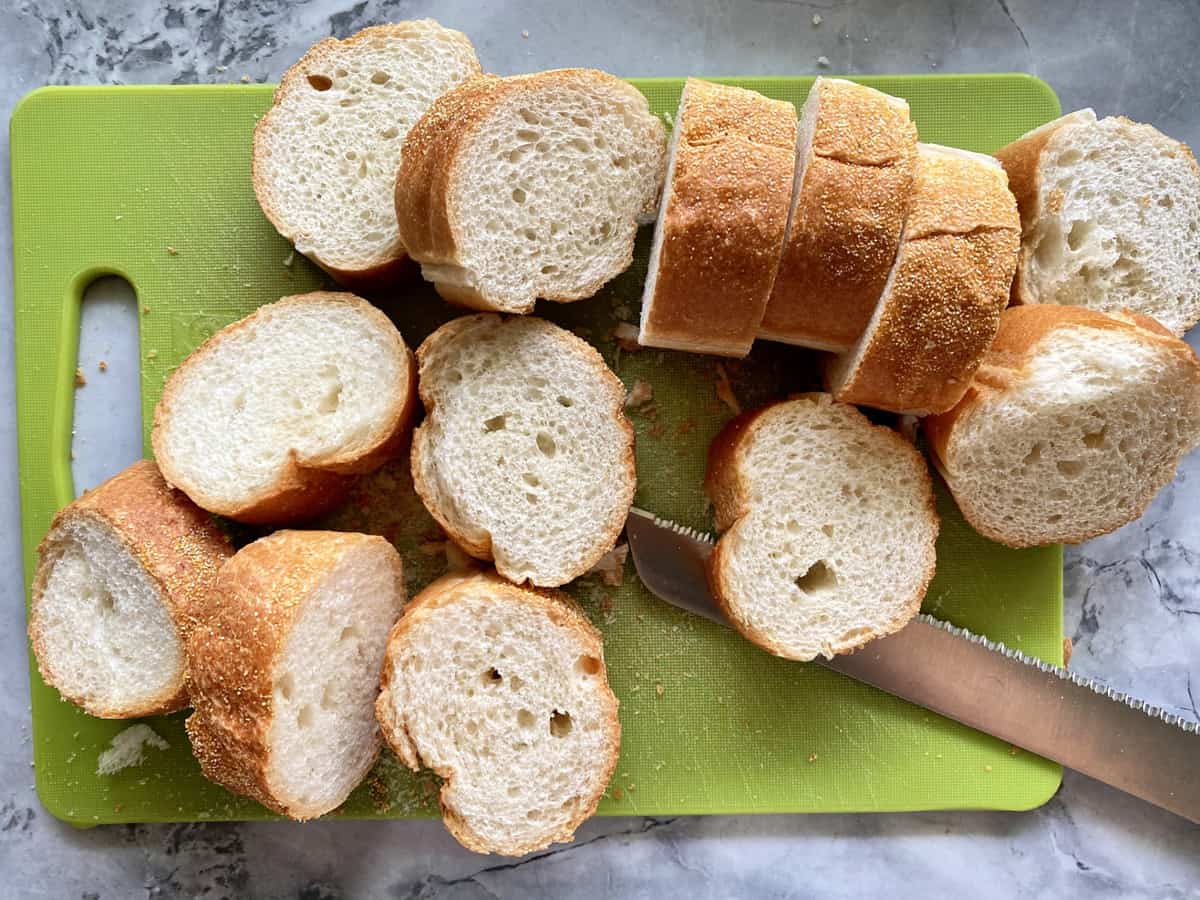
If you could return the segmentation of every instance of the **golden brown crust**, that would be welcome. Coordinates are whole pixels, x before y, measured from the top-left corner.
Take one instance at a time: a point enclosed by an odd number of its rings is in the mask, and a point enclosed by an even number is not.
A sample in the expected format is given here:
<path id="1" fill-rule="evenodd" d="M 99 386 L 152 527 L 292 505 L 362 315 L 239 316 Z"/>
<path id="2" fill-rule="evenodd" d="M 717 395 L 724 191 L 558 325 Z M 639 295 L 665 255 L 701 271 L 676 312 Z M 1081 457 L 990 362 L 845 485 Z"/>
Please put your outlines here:
<path id="1" fill-rule="evenodd" d="M 597 674 L 607 689 L 599 694 L 607 724 L 606 756 L 598 762 L 601 775 L 598 790 L 578 806 L 577 814 L 552 835 L 543 841 L 497 845 L 477 833 L 447 802 L 455 772 L 448 768 L 434 770 L 445 781 L 440 796 L 444 822 L 451 833 L 464 847 L 479 853 L 499 853 L 515 856 L 542 849 L 552 843 L 571 841 L 579 825 L 593 814 L 615 770 L 620 750 L 621 727 L 618 715 L 619 701 L 608 686 L 602 636 L 575 602 L 567 595 L 557 590 L 515 586 L 492 571 L 444 575 L 412 598 L 390 635 L 381 680 L 381 692 L 376 704 L 377 716 L 385 740 L 405 765 L 417 772 L 424 763 L 403 722 L 397 721 L 390 693 L 395 672 L 393 659 L 413 627 L 428 618 L 439 608 L 453 604 L 465 595 L 489 594 L 497 602 L 513 602 L 544 612 L 554 624 L 572 630 L 597 662 Z"/>
<path id="2" fill-rule="evenodd" d="M 1130 332 L 1180 358 L 1193 371 L 1196 390 L 1200 392 L 1200 362 L 1192 348 L 1152 318 L 1128 311 L 1118 314 L 1107 314 L 1084 307 L 1046 304 L 1010 306 L 1003 314 L 997 336 L 969 389 L 957 405 L 949 411 L 923 420 L 922 427 L 931 457 L 954 494 L 954 474 L 946 465 L 956 426 L 978 413 L 984 401 L 1013 387 L 1021 382 L 1042 341 L 1060 328 L 1084 328 Z M 976 531 L 993 541 L 1015 547 L 1024 547 L 1030 544 L 994 527 L 957 494 L 956 499 L 964 516 Z M 1077 544 L 1113 530 L 1109 529 L 1063 533 L 1061 543 Z M 1143 501 L 1131 506 L 1128 521 L 1135 519 L 1157 491 L 1155 487 Z"/>
<path id="3" fill-rule="evenodd" d="M 269 181 L 264 171 L 268 154 L 266 130 L 273 111 L 294 93 L 309 89 L 307 79 L 310 74 L 327 70 L 331 59 L 339 53 L 354 49 L 355 45 L 368 43 L 381 36 L 412 40 L 433 33 L 462 42 L 474 57 L 474 49 L 467 37 L 460 32 L 445 28 L 431 18 L 370 26 L 343 40 L 329 37 L 318 42 L 284 73 L 273 95 L 272 107 L 257 123 L 254 131 L 252 157 L 252 181 L 257 198 L 265 216 L 286 240 L 295 240 L 296 232 L 283 218 L 273 202 Z M 342 285 L 354 290 L 371 291 L 387 287 L 412 277 L 416 272 L 401 241 L 398 237 L 386 253 L 363 259 L 359 266 L 335 265 L 315 255 L 308 257 Z M 297 135 L 297 139 L 304 140 L 305 135 Z M 476 59 L 476 72 L 481 70 Z"/>
<path id="4" fill-rule="evenodd" d="M 639 91 L 609 73 L 593 69 L 569 68 L 505 77 L 483 74 L 469 79 L 439 97 L 410 131 L 403 145 L 394 198 L 401 239 L 412 257 L 424 266 L 458 268 L 463 266 L 456 237 L 458 230 L 454 186 L 459 178 L 458 168 L 478 126 L 501 104 L 513 96 L 584 86 L 593 87 L 600 81 L 645 103 Z M 438 293 L 449 302 L 481 311 L 528 312 L 534 308 L 533 300 L 518 310 L 499 304 L 471 286 L 440 280 L 434 282 Z M 545 299 L 566 303 L 591 296 L 616 273 L 601 276 L 571 292 L 538 294 Z M 632 262 L 633 243 L 631 238 L 627 257 L 619 272 Z"/>
<path id="5" fill-rule="evenodd" d="M 346 293 L 321 291 L 285 297 L 218 331 L 189 355 L 168 380 L 155 410 L 151 442 L 166 481 L 188 494 L 198 505 L 212 512 L 250 524 L 268 524 L 301 521 L 325 513 L 344 500 L 354 482 L 353 476 L 373 471 L 405 448 L 414 412 L 416 371 L 413 355 L 387 316 L 362 298 Z M 293 451 L 272 485 L 237 502 L 210 496 L 176 468 L 164 445 L 163 424 L 171 414 L 180 380 L 193 360 L 218 350 L 221 342 L 231 334 L 251 326 L 267 309 L 318 303 L 348 304 L 365 316 L 392 342 L 396 353 L 405 361 L 401 384 L 395 386 L 394 401 L 387 416 L 380 422 L 376 439 L 365 446 L 349 448 L 323 459 L 300 462 Z"/>
<path id="6" fill-rule="evenodd" d="M 759 425 L 782 406 L 796 401 L 813 400 L 819 403 L 833 402 L 827 393 L 804 393 L 740 415 L 729 421 L 710 446 L 704 491 L 713 503 L 716 526 L 722 534 L 707 561 L 708 581 L 716 604 L 728 621 L 747 639 L 776 656 L 804 661 L 810 658 L 795 655 L 767 634 L 753 626 L 741 612 L 741 606 L 725 575 L 729 565 L 726 558 L 735 553 L 739 524 L 751 511 L 750 489 L 745 474 L 745 458 Z M 912 595 L 892 619 L 877 629 L 854 634 L 852 639 L 830 647 L 831 655 L 853 652 L 876 638 L 894 633 L 906 625 L 919 611 L 927 588 L 935 573 L 936 561 L 935 545 L 939 527 L 931 479 L 923 458 L 911 443 L 893 429 L 871 423 L 855 409 L 855 414 L 875 432 L 894 444 L 898 453 L 910 457 L 923 483 L 924 511 L 932 526 L 925 548 L 926 566 Z"/>
<path id="7" fill-rule="evenodd" d="M 167 486 L 153 461 L 141 459 L 58 512 L 38 550 L 39 562 L 32 586 L 29 635 L 43 680 L 57 689 L 58 684 L 41 636 L 40 605 L 51 571 L 63 552 L 56 532 L 72 520 L 89 519 L 112 530 L 154 583 L 183 642 L 190 630 L 196 610 L 205 603 L 222 564 L 233 554 L 232 546 L 208 514 L 193 504 L 185 495 Z M 90 715 L 105 718 L 133 718 L 170 713 L 188 705 L 185 667 L 172 691 L 136 707 L 114 708 L 99 706 L 85 697 L 59 692 Z"/>
<path id="8" fill-rule="evenodd" d="M 1035 228 L 1042 215 L 1040 199 L 1040 166 L 1043 150 L 1062 126 L 1085 122 L 1094 118 L 1089 109 L 1073 112 L 1043 125 L 997 151 L 994 155 L 1000 160 L 1007 174 L 1009 187 L 1017 202 L 1023 236 Z M 1035 302 L 1035 298 L 1029 293 L 1030 289 L 1024 282 L 1023 273 L 1025 262 L 1023 257 L 1015 275 L 1011 292 L 1012 303 Z"/>
<path id="9" fill-rule="evenodd" d="M 372 535 L 316 531 L 280 531 L 243 547 L 220 571 L 213 591 L 208 594 L 187 641 L 190 687 L 194 709 L 185 726 L 204 776 L 281 814 L 303 821 L 325 812 L 292 807 L 272 789 L 267 775 L 270 764 L 270 733 L 274 712 L 274 672 L 300 609 L 348 549 L 372 542 L 392 549 L 385 539 Z M 399 555 L 391 552 L 398 588 L 403 594 L 403 579 Z"/>
<path id="10" fill-rule="evenodd" d="M 796 160 L 800 175 L 778 272 L 759 332 L 759 336 L 818 349 L 843 351 L 851 347 L 867 326 L 897 252 L 913 183 L 917 152 L 917 130 L 908 115 L 908 105 L 873 89 L 838 79 L 817 78 L 810 101 L 819 103 L 808 160 Z"/>
<path id="11" fill-rule="evenodd" d="M 1016 266 L 1020 239 L 1016 204 L 1006 187 L 1004 172 L 971 156 L 922 145 L 912 200 L 901 249 L 871 332 L 862 337 L 862 347 L 830 364 L 825 377 L 837 400 L 916 415 L 946 411 L 962 397 L 996 332 Z"/>
<path id="12" fill-rule="evenodd" d="M 415 490 L 429 513 L 455 544 L 471 556 L 482 561 L 494 562 L 491 535 L 479 525 L 462 521 L 456 510 L 447 507 L 442 495 L 425 475 L 434 468 L 427 460 L 420 437 L 436 415 L 436 398 L 428 388 L 428 367 L 444 345 L 459 339 L 460 333 L 490 319 L 499 327 L 507 320 L 493 312 L 458 317 L 444 324 L 427 337 L 417 349 L 418 389 L 426 414 L 412 441 L 410 465 Z M 624 413 L 625 391 L 623 384 L 609 368 L 597 350 L 574 334 L 547 323 L 561 332 L 560 337 L 567 346 L 563 353 L 572 353 L 586 359 L 595 372 L 597 381 L 605 385 L 613 417 L 625 436 L 622 466 L 626 474 L 619 485 L 610 486 L 612 490 L 620 490 L 624 496 L 618 505 L 625 511 L 614 519 L 562 584 L 584 574 L 614 547 L 623 529 L 628 509 L 632 504 L 637 482 L 634 427 Z"/>
<path id="13" fill-rule="evenodd" d="M 688 78 L 675 126 L 680 132 L 675 147 L 673 177 L 665 189 L 662 212 L 660 253 L 652 292 L 642 300 L 646 307 L 639 341 L 646 345 L 740 357 L 749 352 L 766 307 L 783 243 L 795 165 L 796 119 L 792 105 L 743 89 Z"/>

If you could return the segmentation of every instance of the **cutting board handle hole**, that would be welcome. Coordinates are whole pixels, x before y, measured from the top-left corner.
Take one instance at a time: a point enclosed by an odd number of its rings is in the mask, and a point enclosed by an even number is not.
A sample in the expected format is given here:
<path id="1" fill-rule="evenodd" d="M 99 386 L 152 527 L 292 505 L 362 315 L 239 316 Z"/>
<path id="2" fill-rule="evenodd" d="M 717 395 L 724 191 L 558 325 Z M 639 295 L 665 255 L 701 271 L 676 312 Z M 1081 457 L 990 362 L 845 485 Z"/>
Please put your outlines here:
<path id="1" fill-rule="evenodd" d="M 143 456 L 138 301 L 134 289 L 128 281 L 116 275 L 106 275 L 91 281 L 82 294 L 71 451 L 71 470 L 76 496 L 100 483 Z"/>

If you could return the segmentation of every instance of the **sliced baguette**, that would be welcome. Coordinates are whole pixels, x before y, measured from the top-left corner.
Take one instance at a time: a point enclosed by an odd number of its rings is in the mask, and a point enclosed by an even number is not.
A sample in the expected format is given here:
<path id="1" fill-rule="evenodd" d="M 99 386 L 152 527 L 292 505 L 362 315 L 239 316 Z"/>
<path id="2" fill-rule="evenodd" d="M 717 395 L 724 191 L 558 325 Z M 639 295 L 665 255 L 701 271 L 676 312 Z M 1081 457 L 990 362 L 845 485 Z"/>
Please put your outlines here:
<path id="1" fill-rule="evenodd" d="M 205 777 L 299 821 L 318 817 L 340 805 L 372 766 L 382 745 L 374 713 L 387 636 L 405 601 L 401 561 L 395 549 L 381 537 L 349 533 L 281 531 L 243 547 L 221 570 L 214 590 L 200 610 L 187 644 L 193 711 L 185 725 Z"/>
<path id="2" fill-rule="evenodd" d="M 901 413 L 921 415 L 948 410 L 962 397 L 996 332 L 1017 262 L 1020 228 L 1016 203 L 1007 188 L 1004 170 L 990 157 L 961 150 L 921 144 L 912 198 L 899 252 L 872 318 L 853 350 L 832 359 L 826 370 L 826 384 L 837 400 Z"/>
<path id="3" fill-rule="evenodd" d="M 406 255 L 399 236 L 391 197 L 404 139 L 411 127 L 438 95 L 481 71 L 473 47 L 464 35 L 428 19 L 368 27 L 345 40 L 326 38 L 311 48 L 281 79 L 270 110 L 256 123 L 251 170 L 256 196 L 269 221 L 303 253 L 345 285 L 367 288 L 387 284 L 403 271 Z"/>
<path id="4" fill-rule="evenodd" d="M 668 172 L 643 295 L 639 344 L 742 358 L 749 352 L 771 291 L 785 230 L 795 165 L 796 117 L 793 105 L 767 98 L 753 91 L 689 78 L 682 93 L 669 150 Z"/>
<path id="5" fill-rule="evenodd" d="M 899 630 L 917 613 L 935 567 L 935 545 L 939 524 L 934 507 L 931 481 L 923 459 L 913 446 L 893 430 L 872 424 L 854 407 L 833 402 L 828 394 L 804 394 L 737 417 L 718 435 L 710 449 L 706 490 L 713 503 L 717 528 L 723 532 L 709 560 L 709 581 L 718 604 L 731 623 L 748 639 L 779 657 L 802 660 L 851 652 L 873 639 Z"/>
<path id="6" fill-rule="evenodd" d="M 284 522 L 314 516 L 332 507 L 343 498 L 353 475 L 373 470 L 400 451 L 407 438 L 413 404 L 415 370 L 411 353 L 385 314 L 351 294 L 318 292 L 284 298 L 221 330 L 190 355 L 167 382 L 155 411 L 152 444 L 165 478 L 204 509 L 248 523 Z"/>
<path id="7" fill-rule="evenodd" d="M 1012 296 L 1018 302 L 1080 305 L 1108 312 L 1128 310 L 1153 317 L 1178 336 L 1200 321 L 1200 254 L 1195 250 L 1200 227 L 1200 167 L 1189 148 L 1153 128 L 1118 116 L 1097 120 L 1092 109 L 1082 109 L 1045 125 L 996 153 L 1005 167 L 1022 213 L 1022 250 Z"/>
<path id="8" fill-rule="evenodd" d="M 801 111 L 792 204 L 779 268 L 758 336 L 825 351 L 846 352 L 853 346 L 869 322 L 897 252 L 914 179 L 917 153 L 917 132 L 905 101 L 843 79 L 817 78 Z"/>
<path id="9" fill-rule="evenodd" d="M 103 718 L 133 718 L 173 712 L 187 705 L 183 640 L 195 609 L 212 587 L 219 568 L 234 551 L 208 515 L 164 482 L 154 462 L 142 459 L 58 512 L 38 550 L 39 560 L 32 588 L 29 635 L 43 680 L 89 714 Z"/>
<path id="10" fill-rule="evenodd" d="M 1158 492 L 1172 480 L 1180 458 L 1200 444 L 1200 362 L 1191 348 L 1153 320 L 1136 314 L 1107 315 L 1077 307 L 1031 304 L 1006 310 L 997 338 L 968 393 L 953 410 L 923 422 L 930 449 L 966 519 L 985 537 L 1016 547 L 1079 542 L 1110 532 L 1141 515 Z"/>
<path id="11" fill-rule="evenodd" d="M 479 314 L 455 319 L 435 331 L 418 349 L 420 395 L 427 414 L 412 441 L 412 466 L 415 488 L 429 511 L 454 541 L 475 558 L 494 561 L 500 574 L 515 582 L 557 587 L 585 573 L 614 546 L 629 510 L 636 485 L 633 428 L 623 413 L 625 389 L 594 348 L 565 330 L 538 318 L 502 318 L 494 314 Z"/>
<path id="12" fill-rule="evenodd" d="M 404 763 L 415 771 L 426 765 L 444 780 L 440 796 L 445 825 L 459 842 L 473 851 L 517 856 L 572 839 L 577 826 L 593 814 L 616 766 L 620 747 L 619 703 L 608 684 L 601 636 L 570 598 L 560 592 L 519 588 L 490 573 L 445 576 L 414 597 L 389 639 L 377 712 L 385 739 Z"/>
<path id="13" fill-rule="evenodd" d="M 477 309 L 522 313 L 532 311 L 537 297 L 564 303 L 586 298 L 630 265 L 638 221 L 653 214 L 663 175 L 665 140 L 663 127 L 637 89 L 607 73 L 586 69 L 565 69 L 511 77 L 479 76 L 438 99 L 409 133 L 395 187 L 395 205 L 402 242 L 444 299 Z"/>

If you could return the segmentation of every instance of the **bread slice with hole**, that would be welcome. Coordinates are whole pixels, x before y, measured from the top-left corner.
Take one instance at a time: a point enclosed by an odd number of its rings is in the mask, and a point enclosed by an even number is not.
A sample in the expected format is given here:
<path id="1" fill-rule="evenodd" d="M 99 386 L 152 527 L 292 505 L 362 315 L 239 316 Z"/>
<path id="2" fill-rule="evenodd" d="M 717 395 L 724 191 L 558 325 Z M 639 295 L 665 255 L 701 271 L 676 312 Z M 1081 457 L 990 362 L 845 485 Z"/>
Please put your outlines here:
<path id="1" fill-rule="evenodd" d="M 901 245 L 879 302 L 863 334 L 851 351 L 832 359 L 826 370 L 826 385 L 837 400 L 917 416 L 946 411 L 962 397 L 997 330 L 1001 313 L 1007 303 L 1019 248 L 1020 226 L 1016 203 L 1008 189 L 1004 171 L 992 157 L 923 143 L 919 148 L 916 176 Z"/>
<path id="2" fill-rule="evenodd" d="M 243 547 L 221 570 L 187 642 L 193 710 L 185 725 L 205 777 L 298 821 L 318 817 L 340 806 L 373 765 L 382 746 L 374 712 L 388 634 L 399 614 L 405 598 L 400 556 L 382 537 L 340 532 L 280 531 Z"/>
<path id="3" fill-rule="evenodd" d="M 415 771 L 426 765 L 444 780 L 440 796 L 445 825 L 459 842 L 473 851 L 517 856 L 572 839 L 576 827 L 593 814 L 616 766 L 620 747 L 619 703 L 608 684 L 601 636 L 571 599 L 560 592 L 516 587 L 490 572 L 442 577 L 413 598 L 389 639 L 377 712 L 385 739 L 404 763 Z"/>
<path id="4" fill-rule="evenodd" d="M 820 77 L 815 81 L 801 111 L 794 187 L 787 234 L 770 298 L 759 331 L 759 337 L 820 350 L 846 352 L 853 346 L 868 324 L 897 253 L 914 180 L 917 152 L 917 131 L 904 100 L 846 80 Z"/>
<path id="5" fill-rule="evenodd" d="M 287 522 L 318 515 L 342 500 L 354 474 L 371 471 L 402 450 L 408 437 L 415 392 L 415 368 L 410 351 L 389 318 L 365 301 L 347 293 L 318 292 L 284 298 L 223 329 L 194 351 L 169 378 L 155 411 L 152 444 L 164 477 L 208 511 L 250 523 Z"/>
<path id="6" fill-rule="evenodd" d="M 637 225 L 653 216 L 663 176 L 666 137 L 661 122 L 651 114 L 645 97 L 629 84 L 609 74 L 592 69 L 563 69 L 511 77 L 481 76 L 464 83 L 436 101 L 408 135 L 395 185 L 395 203 L 401 239 L 423 274 L 446 300 L 477 309 L 519 313 L 531 312 L 537 298 L 566 303 L 589 297 L 630 265 Z"/>
<path id="7" fill-rule="evenodd" d="M 854 407 L 835 402 L 826 393 L 803 394 L 736 417 L 717 436 L 710 448 L 706 487 L 721 535 L 709 559 L 709 579 L 716 601 L 728 619 L 746 638 L 778 656 L 801 661 L 847 653 L 903 627 L 917 613 L 935 568 L 935 543 L 939 528 L 929 474 L 921 454 L 894 430 L 873 424 Z"/>
<path id="8" fill-rule="evenodd" d="M 457 318 L 435 331 L 418 349 L 419 391 L 427 414 L 412 440 L 412 466 L 415 488 L 431 514 L 456 543 L 477 559 L 493 560 L 499 573 L 514 582 L 557 587 L 587 572 L 614 546 L 630 508 L 636 484 L 633 429 L 623 412 L 625 389 L 594 348 L 566 330 L 536 317 L 502 319 L 493 313 Z"/>
<path id="9" fill-rule="evenodd" d="M 1200 444 L 1200 364 L 1193 350 L 1152 319 L 1136 314 L 1107 315 L 1077 306 L 1041 305 L 1016 306 L 1005 311 L 996 341 L 967 395 L 951 412 L 924 421 L 925 434 L 936 462 L 968 522 L 985 537 L 1016 547 L 1079 542 L 1110 532 L 1140 516 L 1162 488 L 1171 481 L 1181 458 Z"/>
<path id="10" fill-rule="evenodd" d="M 795 166 L 796 114 L 790 103 L 769 99 L 754 91 L 688 78 L 683 91 L 668 152 L 668 174 L 652 247 L 642 304 L 639 344 L 741 358 L 749 352 L 770 294 L 784 238 Z"/>
<path id="11" fill-rule="evenodd" d="M 59 511 L 39 549 L 32 591 L 28 633 L 43 680 L 90 715 L 116 719 L 165 714 L 187 706 L 186 667 L 183 641 L 194 610 L 213 585 L 219 568 L 233 552 L 227 539 L 204 511 L 164 482 L 154 462 L 142 459 Z"/>
<path id="12" fill-rule="evenodd" d="M 1190 149 L 1150 126 L 1119 117 L 1097 118 L 1091 109 L 1082 109 L 1047 124 L 998 151 L 1021 209 L 1023 231 L 1021 257 L 1012 295 L 1017 302 L 1080 305 L 1107 312 L 1132 311 L 1155 318 L 1176 335 L 1182 335 L 1200 319 L 1200 168 Z"/>
<path id="13" fill-rule="evenodd" d="M 251 172 L 255 193 L 265 215 L 285 238 L 344 285 L 366 288 L 385 285 L 404 272 L 406 256 L 398 231 L 392 197 L 402 146 L 409 130 L 438 95 L 481 71 L 474 49 L 466 36 L 428 19 L 369 27 L 344 40 L 328 37 L 315 45 L 283 75 L 270 108 L 255 126 Z"/>

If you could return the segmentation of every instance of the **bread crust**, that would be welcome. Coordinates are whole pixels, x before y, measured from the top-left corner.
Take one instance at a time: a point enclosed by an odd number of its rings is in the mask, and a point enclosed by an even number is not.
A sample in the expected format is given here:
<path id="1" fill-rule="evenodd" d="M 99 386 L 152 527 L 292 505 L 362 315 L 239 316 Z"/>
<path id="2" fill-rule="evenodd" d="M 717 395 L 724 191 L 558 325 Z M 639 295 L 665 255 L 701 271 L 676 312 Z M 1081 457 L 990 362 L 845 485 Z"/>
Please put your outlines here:
<path id="1" fill-rule="evenodd" d="M 483 311 L 523 313 L 533 310 L 536 297 L 516 308 L 488 297 L 474 287 L 447 279 L 433 279 L 429 272 L 467 271 L 458 245 L 459 222 L 454 186 L 459 177 L 462 159 L 479 126 L 501 104 L 524 93 L 595 85 L 599 81 L 645 104 L 645 100 L 636 88 L 608 73 L 593 69 L 569 68 L 506 77 L 484 74 L 469 79 L 439 97 L 410 131 L 404 143 L 394 198 L 401 239 L 414 260 L 420 261 L 439 294 L 450 303 Z M 633 262 L 633 240 L 631 236 L 623 262 L 615 270 L 601 274 L 575 290 L 556 293 L 539 293 L 539 297 L 556 302 L 569 302 L 589 297 Z M 641 213 L 653 214 L 653 201 Z"/>
<path id="2" fill-rule="evenodd" d="M 307 77 L 311 70 L 325 68 L 335 56 L 380 37 L 416 39 L 432 34 L 461 43 L 474 59 L 475 51 L 469 39 L 462 32 L 445 28 L 431 18 L 370 26 L 343 40 L 332 37 L 325 38 L 314 45 L 284 73 L 274 93 L 271 109 L 256 123 L 252 144 L 251 176 L 257 199 L 264 214 L 280 234 L 289 241 L 295 241 L 297 234 L 273 202 L 270 180 L 265 171 L 267 163 L 267 129 L 272 113 L 294 94 L 307 89 Z M 344 287 L 368 292 L 386 287 L 415 276 L 416 268 L 409 260 L 402 241 L 398 236 L 385 253 L 364 257 L 352 265 L 337 265 L 314 254 L 308 257 Z M 481 71 L 477 58 L 474 63 L 475 72 Z"/>
<path id="3" fill-rule="evenodd" d="M 429 513 L 455 544 L 471 556 L 482 561 L 495 563 L 491 535 L 481 526 L 465 521 L 454 507 L 453 498 L 445 498 L 427 475 L 436 456 L 430 449 L 428 459 L 424 437 L 437 413 L 436 399 L 427 386 L 429 379 L 428 368 L 443 346 L 457 340 L 462 332 L 492 320 L 498 328 L 506 319 L 494 313 L 482 313 L 456 318 L 436 329 L 417 349 L 418 391 L 427 416 L 416 430 L 411 447 L 411 470 L 415 490 Z M 614 547 L 621 532 L 637 486 L 635 442 L 635 430 L 624 413 L 625 389 L 595 348 L 565 329 L 558 329 L 567 347 L 565 351 L 581 355 L 595 371 L 597 380 L 605 386 L 613 416 L 625 438 L 621 464 L 626 474 L 619 485 L 613 485 L 611 490 L 620 491 L 621 498 L 616 507 L 622 511 L 609 522 L 590 550 L 568 576 L 550 587 L 566 583 L 586 573 Z M 502 576 L 515 580 L 512 572 L 500 571 Z"/>
<path id="4" fill-rule="evenodd" d="M 1009 187 L 1015 197 L 1019 210 L 1023 238 L 1035 228 L 1042 215 L 1041 192 L 1041 161 L 1044 150 L 1062 127 L 1097 121 L 1094 113 L 1089 107 L 1068 114 L 1043 125 L 997 151 L 994 155 L 1000 160 L 1008 176 Z M 1011 291 L 1012 303 L 1032 303 L 1037 301 L 1023 273 L 1026 268 L 1026 253 L 1022 248 L 1020 262 L 1015 273 Z"/>
<path id="5" fill-rule="evenodd" d="M 810 391 L 742 414 L 729 421 L 710 446 L 704 490 L 713 503 L 716 528 L 723 533 L 709 557 L 707 567 L 710 588 L 718 607 L 729 622 L 747 639 L 776 656 L 804 661 L 813 658 L 796 655 L 748 622 L 741 612 L 741 605 L 726 575 L 739 524 L 752 510 L 752 498 L 745 472 L 746 458 L 758 427 L 781 407 L 796 400 L 814 400 L 824 406 L 836 402 L 827 394 Z M 893 429 L 871 423 L 855 409 L 856 414 L 874 431 L 885 435 L 900 453 L 912 459 L 924 485 L 925 513 L 933 526 L 925 545 L 927 564 L 913 593 L 895 615 L 883 627 L 857 634 L 852 640 L 829 648 L 833 655 L 854 652 L 874 639 L 899 631 L 918 613 L 926 591 L 935 573 L 935 545 L 939 527 L 930 475 L 922 457 L 912 444 Z"/>
<path id="6" fill-rule="evenodd" d="M 640 344 L 743 358 L 749 351 L 763 318 L 783 244 L 795 166 L 796 118 L 792 104 L 769 99 L 753 91 L 688 78 L 675 125 L 680 131 L 675 147 L 673 178 L 663 191 L 661 241 L 656 277 L 644 297 Z"/>
<path id="7" fill-rule="evenodd" d="M 797 158 L 797 185 L 778 271 L 758 336 L 822 350 L 844 351 L 850 348 L 866 328 L 897 252 L 914 179 L 917 153 L 917 130 L 909 118 L 907 104 L 870 88 L 839 79 L 817 78 L 810 102 L 820 102 L 807 161 Z"/>
<path id="8" fill-rule="evenodd" d="M 213 590 L 207 594 L 188 639 L 189 678 L 194 710 L 185 723 L 194 753 L 206 778 L 298 821 L 317 817 L 330 810 L 296 806 L 277 794 L 269 781 L 270 751 L 269 740 L 274 714 L 274 672 L 301 608 L 348 549 L 374 543 L 387 547 L 399 595 L 405 594 L 400 557 L 384 538 L 372 535 L 317 531 L 280 531 L 245 546 L 221 568 Z"/>
<path id="9" fill-rule="evenodd" d="M 113 531 L 156 586 L 159 598 L 167 608 L 182 643 L 186 641 L 196 611 L 206 600 L 222 564 L 233 555 L 233 547 L 208 514 L 191 502 L 184 494 L 169 487 L 152 460 L 139 460 L 58 512 L 38 549 L 39 560 L 32 587 L 28 632 L 42 679 L 90 715 L 110 719 L 137 718 L 173 712 L 188 706 L 185 665 L 171 689 L 139 705 L 119 707 L 102 706 L 81 695 L 63 692 L 43 640 L 40 606 L 52 569 L 64 551 L 57 537 L 58 529 L 74 521 L 89 520 Z"/>
<path id="10" fill-rule="evenodd" d="M 1018 548 L 1038 545 L 994 526 L 972 506 L 969 499 L 957 493 L 954 475 L 947 463 L 956 428 L 978 414 L 985 401 L 1018 385 L 1027 377 L 1029 365 L 1037 355 L 1040 343 L 1060 328 L 1089 328 L 1101 331 L 1115 330 L 1131 333 L 1175 356 L 1191 369 L 1195 390 L 1200 393 L 1200 361 L 1192 348 L 1152 318 L 1129 311 L 1114 316 L 1084 307 L 1046 304 L 1010 306 L 1003 314 L 997 336 L 969 389 L 957 405 L 949 411 L 923 420 L 922 429 L 932 460 L 949 487 L 965 518 L 978 533 L 996 542 Z M 1100 536 L 1137 518 L 1162 487 L 1146 483 L 1144 493 L 1130 506 L 1128 518 L 1111 528 L 1063 532 L 1058 542 L 1076 544 Z"/>
<path id="11" fill-rule="evenodd" d="M 915 184 L 901 249 L 863 347 L 834 360 L 826 368 L 826 383 L 837 400 L 902 413 L 922 415 L 947 411 L 961 398 L 995 335 L 1017 262 L 1020 239 L 1018 210 L 1000 168 L 981 164 L 973 155 L 922 145 Z"/>
<path id="12" fill-rule="evenodd" d="M 543 840 L 502 844 L 490 842 L 471 827 L 447 801 L 455 772 L 449 768 L 435 769 L 436 774 L 445 780 L 439 798 L 446 827 L 462 845 L 475 852 L 517 856 L 545 848 L 554 842 L 571 842 L 578 826 L 593 814 L 615 770 L 620 750 L 621 727 L 618 715 L 619 702 L 609 686 L 603 651 L 603 637 L 573 600 L 558 590 L 515 586 L 492 571 L 444 575 L 413 597 L 390 634 L 376 710 L 384 739 L 404 764 L 414 771 L 419 771 L 424 762 L 403 721 L 397 720 L 390 694 L 396 675 L 393 657 L 398 654 L 410 630 L 441 607 L 452 604 L 466 593 L 488 593 L 498 602 L 513 602 L 543 611 L 554 624 L 573 631 L 599 664 L 598 674 L 606 688 L 599 693 L 606 725 L 605 757 L 597 763 L 601 774 L 598 789 L 582 803 L 574 817 Z"/>
<path id="13" fill-rule="evenodd" d="M 290 522 L 311 518 L 328 511 L 344 500 L 354 482 L 353 476 L 372 471 L 405 449 L 415 405 L 416 369 L 413 355 L 388 317 L 368 302 L 352 294 L 320 291 L 285 297 L 218 331 L 190 354 L 168 380 L 156 407 L 151 442 L 166 481 L 183 491 L 204 509 L 251 525 Z M 163 432 L 172 413 L 178 387 L 190 363 L 204 355 L 218 351 L 223 340 L 235 332 L 252 326 L 265 309 L 319 303 L 346 304 L 371 320 L 392 343 L 397 354 L 405 361 L 401 384 L 397 385 L 390 410 L 383 420 L 377 439 L 364 447 L 350 448 L 321 460 L 300 461 L 293 450 L 272 485 L 234 502 L 208 494 L 177 468 L 165 447 Z"/>

